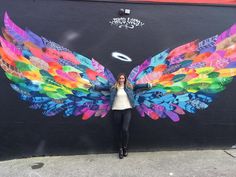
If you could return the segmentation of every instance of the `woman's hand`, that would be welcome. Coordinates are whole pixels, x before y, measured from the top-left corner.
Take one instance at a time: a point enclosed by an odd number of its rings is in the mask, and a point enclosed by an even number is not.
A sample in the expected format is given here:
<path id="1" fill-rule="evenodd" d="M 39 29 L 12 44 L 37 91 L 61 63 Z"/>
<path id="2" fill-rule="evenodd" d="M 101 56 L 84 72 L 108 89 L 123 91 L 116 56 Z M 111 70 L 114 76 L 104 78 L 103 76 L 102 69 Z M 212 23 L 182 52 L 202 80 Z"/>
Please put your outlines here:
<path id="1" fill-rule="evenodd" d="M 152 83 L 148 83 L 148 88 L 151 89 L 152 87 Z"/>

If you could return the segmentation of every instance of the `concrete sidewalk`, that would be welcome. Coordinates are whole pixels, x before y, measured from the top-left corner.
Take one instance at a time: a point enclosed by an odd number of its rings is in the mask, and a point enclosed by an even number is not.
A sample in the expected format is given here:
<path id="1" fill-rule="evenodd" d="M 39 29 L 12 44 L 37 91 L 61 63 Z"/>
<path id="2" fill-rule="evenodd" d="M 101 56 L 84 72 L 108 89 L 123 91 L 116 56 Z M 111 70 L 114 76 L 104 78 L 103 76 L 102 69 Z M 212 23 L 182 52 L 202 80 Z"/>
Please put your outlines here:
<path id="1" fill-rule="evenodd" d="M 0 162 L 0 177 L 173 177 L 236 177 L 236 150 L 231 149 L 229 150 L 216 150 L 172 151 L 146 152 L 137 152 L 129 153 L 129 156 L 121 160 L 117 158 L 117 154 L 106 154 L 86 155 L 64 156 L 39 157 L 22 159 L 18 159 Z"/>

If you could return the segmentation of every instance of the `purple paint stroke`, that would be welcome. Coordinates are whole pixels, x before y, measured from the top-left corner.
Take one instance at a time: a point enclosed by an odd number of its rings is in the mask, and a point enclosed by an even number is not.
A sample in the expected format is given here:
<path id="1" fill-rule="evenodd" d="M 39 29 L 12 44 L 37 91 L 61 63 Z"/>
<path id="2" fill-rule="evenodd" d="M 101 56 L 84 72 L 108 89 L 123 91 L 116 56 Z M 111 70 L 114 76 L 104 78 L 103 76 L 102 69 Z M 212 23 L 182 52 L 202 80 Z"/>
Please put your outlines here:
<path id="1" fill-rule="evenodd" d="M 143 108 L 141 106 L 137 106 L 136 108 L 139 113 L 141 117 L 145 117 L 145 114 Z"/>
<path id="2" fill-rule="evenodd" d="M 177 116 L 179 115 L 171 111 L 166 111 L 165 113 L 172 121 L 177 122 L 180 120 L 179 116 Z"/>
<path id="3" fill-rule="evenodd" d="M 221 34 L 219 36 L 217 39 L 216 44 L 218 44 L 224 40 L 225 39 L 229 37 L 230 36 L 234 35 L 236 32 L 236 24 L 232 25 L 234 26 L 230 26 L 232 27 L 228 29 Z"/>
<path id="4" fill-rule="evenodd" d="M 41 48 L 44 48 L 45 46 L 43 42 L 42 38 L 37 35 L 30 30 L 28 29 L 25 30 L 29 37 L 29 40 L 37 46 Z"/>

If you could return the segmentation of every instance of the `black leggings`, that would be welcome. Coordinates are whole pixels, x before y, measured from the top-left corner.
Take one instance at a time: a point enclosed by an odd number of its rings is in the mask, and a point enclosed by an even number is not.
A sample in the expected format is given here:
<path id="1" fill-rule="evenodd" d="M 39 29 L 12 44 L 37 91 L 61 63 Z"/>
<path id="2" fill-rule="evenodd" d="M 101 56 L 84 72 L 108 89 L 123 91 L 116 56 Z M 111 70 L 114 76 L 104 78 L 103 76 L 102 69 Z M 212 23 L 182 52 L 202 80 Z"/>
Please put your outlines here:
<path id="1" fill-rule="evenodd" d="M 131 119 L 131 109 L 126 109 L 124 110 L 113 110 L 113 119 L 115 134 L 115 140 L 117 144 L 118 142 L 119 148 L 126 147 L 128 146 L 129 134 L 129 126 Z"/>

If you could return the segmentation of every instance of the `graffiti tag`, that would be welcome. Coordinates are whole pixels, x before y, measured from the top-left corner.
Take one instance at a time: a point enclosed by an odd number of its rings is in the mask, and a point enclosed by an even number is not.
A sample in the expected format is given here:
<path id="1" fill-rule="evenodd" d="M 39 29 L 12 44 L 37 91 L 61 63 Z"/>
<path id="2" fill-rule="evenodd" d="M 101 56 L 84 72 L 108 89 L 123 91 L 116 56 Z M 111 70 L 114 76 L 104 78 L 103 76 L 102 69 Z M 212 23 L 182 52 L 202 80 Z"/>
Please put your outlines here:
<path id="1" fill-rule="evenodd" d="M 137 19 L 133 18 L 128 18 L 130 17 L 126 18 L 124 17 L 120 17 L 118 18 L 113 18 L 112 21 L 108 22 L 113 26 L 118 26 L 120 28 L 130 29 L 134 29 L 136 27 L 141 27 L 145 24 L 143 22 Z"/>

